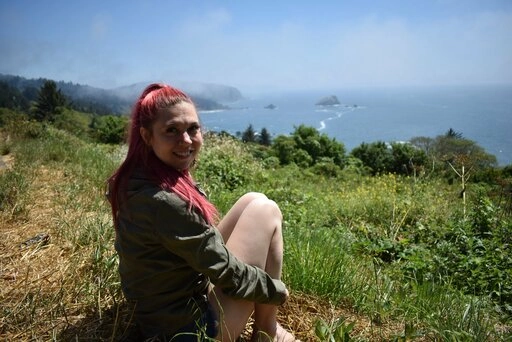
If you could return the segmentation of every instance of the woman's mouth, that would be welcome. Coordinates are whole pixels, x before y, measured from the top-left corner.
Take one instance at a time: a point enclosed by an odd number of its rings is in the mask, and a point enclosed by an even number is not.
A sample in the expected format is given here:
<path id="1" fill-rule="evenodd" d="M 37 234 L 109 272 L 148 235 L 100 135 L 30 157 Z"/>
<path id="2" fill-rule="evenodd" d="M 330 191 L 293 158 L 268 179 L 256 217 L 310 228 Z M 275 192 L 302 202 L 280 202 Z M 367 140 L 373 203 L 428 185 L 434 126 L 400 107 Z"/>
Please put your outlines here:
<path id="1" fill-rule="evenodd" d="M 175 153 L 173 154 L 179 158 L 183 159 L 187 158 L 191 156 L 193 152 L 193 150 L 188 150 L 190 151 L 177 152 L 173 152 Z"/>

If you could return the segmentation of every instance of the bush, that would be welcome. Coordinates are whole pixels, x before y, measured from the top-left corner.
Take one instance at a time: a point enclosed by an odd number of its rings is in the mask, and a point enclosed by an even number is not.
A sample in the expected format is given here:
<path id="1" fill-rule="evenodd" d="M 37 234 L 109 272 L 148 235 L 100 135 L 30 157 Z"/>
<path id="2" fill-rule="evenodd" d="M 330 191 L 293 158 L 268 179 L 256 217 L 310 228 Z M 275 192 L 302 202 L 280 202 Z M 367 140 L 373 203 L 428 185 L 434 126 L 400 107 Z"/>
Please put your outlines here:
<path id="1" fill-rule="evenodd" d="M 369 143 L 371 144 L 363 143 L 357 147 L 352 150 L 351 155 L 361 160 L 364 165 L 370 169 L 372 175 L 376 175 L 381 173 L 385 173 L 389 172 L 392 168 L 393 162 L 393 157 L 391 148 L 384 142 L 380 141 L 379 142 Z"/>
<path id="2" fill-rule="evenodd" d="M 91 136 L 98 142 L 108 144 L 119 144 L 125 142 L 126 138 L 126 129 L 128 122 L 128 118 L 123 116 L 105 115 L 107 116 L 95 116 L 92 121 L 90 126 L 91 130 Z"/>
<path id="3" fill-rule="evenodd" d="M 330 139 L 327 135 L 319 133 L 315 128 L 301 125 L 289 136 L 285 136 L 281 135 L 277 137 L 272 145 L 273 152 L 279 159 L 282 165 L 286 165 L 291 163 L 295 163 L 302 167 L 308 167 L 313 165 L 321 160 L 330 159 L 332 163 L 343 168 L 345 161 L 345 149 L 343 144 L 338 142 L 334 139 Z"/>
<path id="4" fill-rule="evenodd" d="M 194 172 L 197 179 L 205 183 L 207 192 L 214 194 L 215 193 L 225 191 L 231 191 L 246 186 L 248 182 L 255 178 L 257 173 L 262 171 L 261 164 L 257 163 L 248 150 L 246 146 L 241 144 L 233 139 L 224 137 L 209 136 L 205 141 L 202 153 L 198 161 L 196 170 Z"/>
<path id="5" fill-rule="evenodd" d="M 313 166 L 311 167 L 311 171 L 315 173 L 316 175 L 320 175 L 325 176 L 330 178 L 334 178 L 338 177 L 342 169 L 331 160 L 327 158 L 324 159 L 318 162 Z"/>
<path id="6" fill-rule="evenodd" d="M 28 118 L 26 114 L 24 113 L 9 109 L 5 108 L 0 108 L 0 127 L 5 127 L 7 128 L 14 125 L 19 125 L 21 121 L 22 122 L 27 121 Z"/>
<path id="7" fill-rule="evenodd" d="M 56 116 L 54 121 L 53 126 L 59 129 L 64 130 L 78 137 L 83 138 L 89 138 L 89 128 L 91 121 L 90 116 L 87 114 L 79 112 L 70 109 L 64 108 L 60 114 Z"/>

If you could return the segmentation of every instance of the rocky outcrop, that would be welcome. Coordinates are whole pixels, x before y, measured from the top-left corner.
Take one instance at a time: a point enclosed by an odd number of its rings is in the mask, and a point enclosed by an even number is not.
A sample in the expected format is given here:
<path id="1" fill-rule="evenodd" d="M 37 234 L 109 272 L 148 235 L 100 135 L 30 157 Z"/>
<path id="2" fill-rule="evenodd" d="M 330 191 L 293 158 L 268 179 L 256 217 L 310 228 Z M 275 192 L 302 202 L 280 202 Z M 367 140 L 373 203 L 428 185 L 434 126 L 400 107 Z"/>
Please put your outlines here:
<path id="1" fill-rule="evenodd" d="M 318 106 L 330 106 L 339 105 L 340 103 L 338 99 L 335 95 L 330 95 L 332 96 L 328 96 L 321 99 L 315 104 Z"/>

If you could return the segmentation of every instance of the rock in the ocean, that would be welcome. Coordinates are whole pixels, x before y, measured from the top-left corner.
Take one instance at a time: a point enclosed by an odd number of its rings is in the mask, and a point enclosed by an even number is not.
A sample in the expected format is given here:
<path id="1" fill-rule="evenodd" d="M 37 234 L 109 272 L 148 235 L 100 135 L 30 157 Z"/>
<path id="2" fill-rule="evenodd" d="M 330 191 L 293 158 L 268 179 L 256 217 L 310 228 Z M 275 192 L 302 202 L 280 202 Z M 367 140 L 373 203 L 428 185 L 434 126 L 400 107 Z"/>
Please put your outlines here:
<path id="1" fill-rule="evenodd" d="M 332 96 L 325 97 L 319 100 L 316 104 L 316 105 L 323 106 L 328 106 L 339 105 L 340 103 L 338 99 L 335 95 L 330 95 Z"/>

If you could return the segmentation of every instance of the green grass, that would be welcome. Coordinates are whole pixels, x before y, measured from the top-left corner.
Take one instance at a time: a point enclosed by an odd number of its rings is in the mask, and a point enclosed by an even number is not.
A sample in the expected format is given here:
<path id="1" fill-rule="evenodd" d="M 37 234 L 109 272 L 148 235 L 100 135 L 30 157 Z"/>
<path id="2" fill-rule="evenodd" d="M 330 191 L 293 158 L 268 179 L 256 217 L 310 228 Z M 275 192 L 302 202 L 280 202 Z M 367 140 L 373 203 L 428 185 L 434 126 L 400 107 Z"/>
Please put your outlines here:
<path id="1" fill-rule="evenodd" d="M 496 312 L 500 308 L 489 294 L 472 295 L 442 270 L 445 244 L 449 249 L 460 248 L 461 237 L 475 237 L 469 225 L 461 220 L 462 203 L 457 197 L 457 185 L 448 185 L 437 179 L 414 179 L 389 175 L 370 177 L 347 171 L 336 178 L 321 177 L 295 166 L 280 167 L 255 160 L 245 145 L 231 139 L 209 138 L 194 174 L 223 213 L 245 191 L 262 191 L 279 204 L 284 214 L 285 262 L 283 278 L 293 292 L 305 293 L 368 317 L 377 336 L 383 340 L 421 339 L 451 341 L 511 341 L 511 320 L 506 311 Z M 26 133 L 20 132 L 8 145 L 15 159 L 14 168 L 0 172 L 1 223 L 5 231 L 31 222 L 35 203 L 43 198 L 52 206 L 41 224 L 51 232 L 53 244 L 19 254 L 15 249 L 18 245 L 5 243 L 1 259 L 6 268 L 26 267 L 16 283 L 4 281 L 0 299 L 2 317 L 0 335 L 7 339 L 68 340 L 81 335 L 93 340 L 117 339 L 129 329 L 130 317 L 121 295 L 113 242 L 114 236 L 109 209 L 104 199 L 105 181 L 123 158 L 122 147 L 87 143 L 69 134 L 47 126 L 26 125 Z M 323 336 L 341 336 L 338 340 L 366 340 L 343 317 L 336 321 L 319 323 Z M 480 214 L 480 220 L 486 219 L 506 235 L 510 218 L 499 211 L 490 210 Z M 50 170 L 49 178 L 58 177 L 54 183 L 49 183 L 43 194 L 38 192 L 43 170 Z M 390 323 L 402 326 L 401 332 L 388 335 L 383 328 Z M 25 266 L 28 257 L 41 262 L 40 266 Z M 510 285 L 510 277 L 503 273 L 503 283 Z M 510 251 L 504 248 L 506 258 L 511 258 Z"/>

